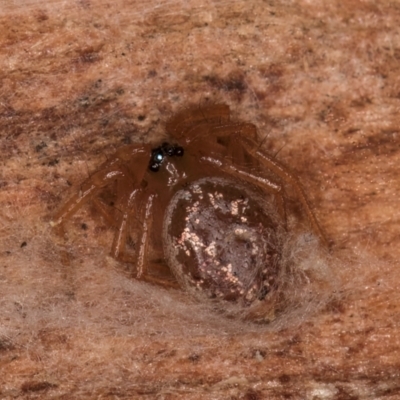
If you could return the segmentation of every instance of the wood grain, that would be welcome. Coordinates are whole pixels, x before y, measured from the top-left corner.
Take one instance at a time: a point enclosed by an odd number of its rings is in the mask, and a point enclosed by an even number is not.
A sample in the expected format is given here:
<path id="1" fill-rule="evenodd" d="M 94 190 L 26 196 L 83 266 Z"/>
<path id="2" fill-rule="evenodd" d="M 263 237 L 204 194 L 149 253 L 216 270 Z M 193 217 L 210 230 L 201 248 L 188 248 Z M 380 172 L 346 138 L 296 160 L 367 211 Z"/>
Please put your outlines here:
<path id="1" fill-rule="evenodd" d="M 396 399 L 400 397 L 399 372 L 399 283 L 400 227 L 399 223 L 400 103 L 400 7 L 397 1 L 266 2 L 262 1 L 123 1 L 81 0 L 73 2 L 7 2 L 0 2 L 0 207 L 0 398 L 30 398 L 259 399 Z M 70 184 L 78 184 L 122 144 L 162 137 L 165 120 L 188 104 L 227 102 L 238 118 L 257 124 L 264 149 L 298 173 L 324 231 L 334 242 L 332 268 L 341 278 L 340 294 L 327 307 L 290 328 L 279 330 L 222 320 L 180 295 L 128 280 L 123 266 L 106 257 L 112 236 L 87 209 L 72 222 L 66 243 L 55 238 L 48 224 L 49 216 L 69 193 Z M 71 268 L 63 267 L 63 257 L 69 257 Z"/>

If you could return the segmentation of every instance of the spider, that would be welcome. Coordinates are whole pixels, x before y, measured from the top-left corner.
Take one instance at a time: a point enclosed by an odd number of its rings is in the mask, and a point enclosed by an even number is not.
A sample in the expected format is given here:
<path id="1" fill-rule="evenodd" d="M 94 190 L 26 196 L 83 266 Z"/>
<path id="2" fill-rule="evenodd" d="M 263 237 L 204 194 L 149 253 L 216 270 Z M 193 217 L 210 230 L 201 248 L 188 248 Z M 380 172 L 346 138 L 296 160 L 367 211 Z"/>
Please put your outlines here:
<path id="1" fill-rule="evenodd" d="M 89 201 L 107 225 L 115 230 L 110 255 L 120 261 L 132 264 L 134 278 L 166 286 L 180 287 L 196 297 L 237 304 L 245 307 L 264 300 L 273 292 L 277 284 L 283 239 L 293 221 L 295 212 L 288 213 L 289 196 L 286 187 L 290 187 L 291 191 L 314 232 L 324 242 L 324 237 L 299 181 L 287 168 L 262 151 L 258 142 L 256 127 L 250 123 L 231 121 L 229 106 L 223 104 L 186 109 L 169 120 L 166 125 L 168 139 L 156 146 L 149 144 L 134 144 L 122 147 L 94 173 L 82 183 L 77 191 L 54 216 L 51 225 L 60 227 Z"/>

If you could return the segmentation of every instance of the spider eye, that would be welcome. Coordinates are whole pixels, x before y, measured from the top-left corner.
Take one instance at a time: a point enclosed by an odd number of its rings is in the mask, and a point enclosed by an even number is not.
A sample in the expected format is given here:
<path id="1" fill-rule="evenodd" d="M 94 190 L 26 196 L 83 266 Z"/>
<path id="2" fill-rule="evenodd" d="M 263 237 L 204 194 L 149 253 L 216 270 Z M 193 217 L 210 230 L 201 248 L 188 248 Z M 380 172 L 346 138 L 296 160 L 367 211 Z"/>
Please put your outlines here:
<path id="1" fill-rule="evenodd" d="M 155 172 L 159 170 L 166 156 L 172 157 L 175 156 L 181 157 L 184 153 L 184 149 L 180 146 L 175 145 L 171 145 L 165 141 L 162 145 L 152 150 L 149 165 L 150 170 Z"/>
<path id="2" fill-rule="evenodd" d="M 150 161 L 149 164 L 149 168 L 150 170 L 155 172 L 159 170 L 162 163 L 164 159 L 165 155 L 165 154 L 162 148 L 160 146 L 159 148 L 153 149 L 151 155 Z"/>
<path id="3" fill-rule="evenodd" d="M 162 150 L 169 156 L 173 156 L 175 153 L 175 148 L 168 143 L 166 143 L 166 142 L 162 144 Z"/>
<path id="4" fill-rule="evenodd" d="M 178 156 L 180 156 L 178 157 L 183 156 L 184 152 L 184 151 L 183 147 L 179 146 L 176 146 L 174 149 L 174 155 Z"/>
<path id="5" fill-rule="evenodd" d="M 149 164 L 149 169 L 154 172 L 157 172 L 160 168 L 160 164 L 155 162 L 153 162 Z"/>
<path id="6" fill-rule="evenodd" d="M 163 148 L 160 147 L 155 149 L 152 152 L 151 158 L 151 162 L 157 163 L 161 164 L 165 156 L 165 154 Z"/>

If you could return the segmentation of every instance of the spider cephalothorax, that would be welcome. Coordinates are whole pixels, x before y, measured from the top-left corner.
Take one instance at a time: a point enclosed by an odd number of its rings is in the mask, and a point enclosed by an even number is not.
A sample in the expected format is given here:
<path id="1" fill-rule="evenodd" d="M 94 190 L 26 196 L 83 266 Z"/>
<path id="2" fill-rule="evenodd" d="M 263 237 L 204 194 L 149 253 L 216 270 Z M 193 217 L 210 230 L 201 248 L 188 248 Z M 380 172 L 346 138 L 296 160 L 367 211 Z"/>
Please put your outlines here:
<path id="1" fill-rule="evenodd" d="M 184 110 L 166 123 L 166 130 L 171 140 L 158 145 L 134 144 L 121 148 L 76 190 L 75 195 L 61 207 L 52 222 L 52 226 L 61 226 L 86 203 L 91 202 L 106 224 L 116 230 L 110 253 L 116 259 L 133 264 L 133 277 L 166 286 L 178 286 L 200 299 L 209 299 L 224 304 L 247 308 L 269 300 L 277 289 L 282 249 L 286 232 L 296 224 L 288 206 L 286 186 L 290 188 L 315 233 L 324 241 L 321 231 L 297 178 L 278 162 L 263 152 L 258 145 L 256 128 L 253 124 L 231 121 L 227 105 L 214 105 L 209 107 Z M 113 187 L 113 208 L 106 204 L 101 194 Z M 133 250 L 128 248 L 127 242 L 134 242 Z"/>

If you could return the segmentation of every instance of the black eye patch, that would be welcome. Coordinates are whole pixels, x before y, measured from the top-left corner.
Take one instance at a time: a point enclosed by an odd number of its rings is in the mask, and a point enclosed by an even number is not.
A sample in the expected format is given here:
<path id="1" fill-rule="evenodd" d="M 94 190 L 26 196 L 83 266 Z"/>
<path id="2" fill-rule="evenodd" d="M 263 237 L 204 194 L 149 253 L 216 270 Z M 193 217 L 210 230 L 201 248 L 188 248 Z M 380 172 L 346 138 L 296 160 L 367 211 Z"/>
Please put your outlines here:
<path id="1" fill-rule="evenodd" d="M 165 141 L 162 145 L 152 150 L 149 165 L 149 169 L 154 172 L 157 172 L 160 168 L 160 167 L 166 156 L 171 157 L 176 156 L 181 157 L 184 153 L 183 147 L 175 145 L 172 145 L 166 142 Z"/>

